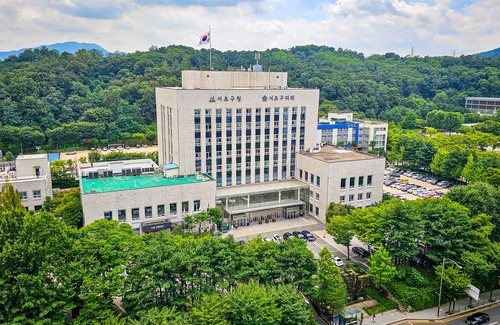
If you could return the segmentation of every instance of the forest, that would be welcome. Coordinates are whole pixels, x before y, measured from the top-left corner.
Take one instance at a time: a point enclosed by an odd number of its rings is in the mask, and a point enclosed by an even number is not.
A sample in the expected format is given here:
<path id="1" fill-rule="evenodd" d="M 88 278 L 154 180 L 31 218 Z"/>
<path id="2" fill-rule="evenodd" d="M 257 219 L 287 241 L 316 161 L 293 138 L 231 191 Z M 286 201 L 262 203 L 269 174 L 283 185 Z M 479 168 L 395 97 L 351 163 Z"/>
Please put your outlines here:
<path id="1" fill-rule="evenodd" d="M 18 56 L 12 56 L 0 62 L 0 149 L 16 154 L 22 150 L 33 153 L 38 145 L 45 150 L 74 147 L 89 147 L 111 143 L 133 141 L 152 143 L 156 136 L 155 86 L 180 86 L 181 71 L 188 69 L 208 69 L 209 53 L 206 49 L 198 50 L 188 47 L 173 45 L 166 47 L 153 46 L 146 52 L 104 55 L 96 50 L 81 50 L 73 54 L 43 48 L 25 51 Z M 458 112 L 466 121 L 478 119 L 464 109 L 465 96 L 497 97 L 500 92 L 500 59 L 479 58 L 475 56 L 445 57 L 401 57 L 393 53 L 365 57 L 362 53 L 324 46 L 308 45 L 287 49 L 270 49 L 261 52 L 261 60 L 264 70 L 288 72 L 289 87 L 320 88 L 320 117 L 333 110 L 349 110 L 357 112 L 357 116 L 401 123 L 409 110 L 416 113 L 406 118 L 407 122 L 427 120 L 429 112 L 438 110 L 447 113 Z M 254 51 L 213 51 L 214 70 L 225 70 L 229 67 L 249 67 L 254 61 Z M 452 124 L 438 120 L 431 127 L 446 130 L 456 129 Z"/>

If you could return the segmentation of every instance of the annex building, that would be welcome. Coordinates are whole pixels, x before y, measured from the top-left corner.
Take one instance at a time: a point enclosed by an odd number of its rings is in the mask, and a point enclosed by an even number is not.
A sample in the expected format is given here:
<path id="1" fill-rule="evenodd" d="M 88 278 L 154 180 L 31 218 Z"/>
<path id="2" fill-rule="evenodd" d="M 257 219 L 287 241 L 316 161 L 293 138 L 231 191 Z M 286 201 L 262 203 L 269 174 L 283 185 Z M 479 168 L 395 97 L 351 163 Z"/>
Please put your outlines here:
<path id="1" fill-rule="evenodd" d="M 50 166 L 47 154 L 32 154 L 28 155 L 21 155 L 17 156 L 14 162 L 4 162 L 0 163 L 0 187 L 9 182 L 21 194 L 21 202 L 27 210 L 33 210 L 37 213 L 43 207 L 43 203 L 47 197 L 52 198 L 52 183 Z"/>
<path id="2" fill-rule="evenodd" d="M 84 224 L 89 224 L 96 220 L 104 218 L 129 223 L 136 233 L 147 233 L 171 228 L 173 224 L 181 224 L 186 215 L 196 213 L 215 205 L 215 180 L 208 175 L 200 173 L 194 174 L 179 174 L 177 164 L 168 164 L 160 167 L 150 159 L 137 159 L 124 161 L 86 163 L 78 165 L 78 173 L 80 180 L 81 199 L 84 217 Z"/>
<path id="3" fill-rule="evenodd" d="M 478 97 L 466 97 L 465 107 L 473 112 L 480 114 L 491 115 L 495 115 L 498 109 L 500 111 L 500 98 Z"/>

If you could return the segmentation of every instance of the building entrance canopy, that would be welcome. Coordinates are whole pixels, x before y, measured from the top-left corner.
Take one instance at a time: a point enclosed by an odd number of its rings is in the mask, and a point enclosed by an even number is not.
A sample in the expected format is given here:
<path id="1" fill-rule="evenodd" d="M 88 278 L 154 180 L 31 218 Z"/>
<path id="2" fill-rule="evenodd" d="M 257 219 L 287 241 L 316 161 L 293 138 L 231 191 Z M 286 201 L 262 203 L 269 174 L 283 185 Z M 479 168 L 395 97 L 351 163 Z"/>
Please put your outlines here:
<path id="1" fill-rule="evenodd" d="M 258 184 L 239 187 L 226 188 L 220 189 L 216 191 L 216 202 L 227 214 L 232 215 L 260 211 L 272 208 L 282 208 L 302 205 L 307 202 L 309 195 L 309 186 L 299 181 L 283 181 L 278 182 Z"/>

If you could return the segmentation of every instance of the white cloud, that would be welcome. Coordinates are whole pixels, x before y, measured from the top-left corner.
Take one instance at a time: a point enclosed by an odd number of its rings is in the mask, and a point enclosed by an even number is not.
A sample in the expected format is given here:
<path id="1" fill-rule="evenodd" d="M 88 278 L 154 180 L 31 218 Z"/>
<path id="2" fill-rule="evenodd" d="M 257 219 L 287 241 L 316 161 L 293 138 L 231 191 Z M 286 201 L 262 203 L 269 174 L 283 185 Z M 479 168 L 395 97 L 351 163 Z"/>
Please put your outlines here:
<path id="1" fill-rule="evenodd" d="M 500 47 L 500 7 L 495 0 L 481 0 L 456 10 L 451 9 L 451 0 L 438 0 L 434 2 L 386 0 L 339 0 L 330 2 L 317 0 L 291 0 L 243 1 L 221 0 L 212 6 L 190 5 L 183 1 L 143 0 L 3 0 L 0 12 L 0 51 L 10 50 L 71 40 L 96 43 L 111 51 L 119 50 L 130 52 L 147 49 L 150 45 L 163 46 L 177 44 L 196 47 L 199 35 L 211 25 L 213 34 L 213 47 L 222 50 L 263 50 L 269 48 L 289 48 L 297 45 L 314 44 L 354 50 L 365 54 L 395 52 L 401 55 L 409 54 L 414 46 L 418 55 L 450 55 L 454 49 L 458 53 L 470 54 Z M 310 13 L 322 12 L 322 18 L 311 19 Z M 164 5 L 167 3 L 184 3 L 187 5 Z M 194 0 L 190 3 L 202 3 L 202 0 Z M 308 6 L 308 15 L 303 9 Z"/>

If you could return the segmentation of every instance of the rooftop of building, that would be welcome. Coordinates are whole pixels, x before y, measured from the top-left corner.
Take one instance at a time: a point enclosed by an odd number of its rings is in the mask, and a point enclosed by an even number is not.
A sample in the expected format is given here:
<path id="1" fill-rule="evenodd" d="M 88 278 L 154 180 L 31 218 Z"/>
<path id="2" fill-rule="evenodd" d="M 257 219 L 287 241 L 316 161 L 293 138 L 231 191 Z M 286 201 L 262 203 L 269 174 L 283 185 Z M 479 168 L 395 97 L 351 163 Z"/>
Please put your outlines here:
<path id="1" fill-rule="evenodd" d="M 21 154 L 16 157 L 16 160 L 23 160 L 40 159 L 48 159 L 48 158 L 47 154 Z"/>
<path id="2" fill-rule="evenodd" d="M 383 157 L 363 152 L 356 151 L 345 149 L 339 147 L 326 145 L 322 147 L 320 151 L 312 151 L 314 152 L 304 151 L 300 152 L 301 155 L 309 157 L 328 163 L 344 162 L 353 161 L 358 161 L 376 159 L 383 159 Z"/>
<path id="3" fill-rule="evenodd" d="M 176 177 L 166 178 L 160 173 L 156 173 L 152 174 L 144 174 L 132 176 L 122 176 L 99 178 L 91 178 L 83 177 L 79 179 L 82 185 L 83 194 L 109 192 L 159 187 L 199 183 L 209 181 L 215 181 L 212 177 L 206 174 L 192 175 L 188 175 L 181 177 Z"/>
<path id="4" fill-rule="evenodd" d="M 487 100 L 491 101 L 492 100 L 496 101 L 500 101 L 500 98 L 488 97 L 466 97 L 466 100 Z"/>
<path id="5" fill-rule="evenodd" d="M 283 190 L 287 190 L 308 187 L 309 185 L 297 180 L 290 180 L 288 181 L 277 181 L 260 183 L 249 185 L 245 185 L 230 187 L 221 188 L 216 190 L 216 197 L 219 198 L 236 196 L 256 194 L 258 193 L 275 192 Z"/>

